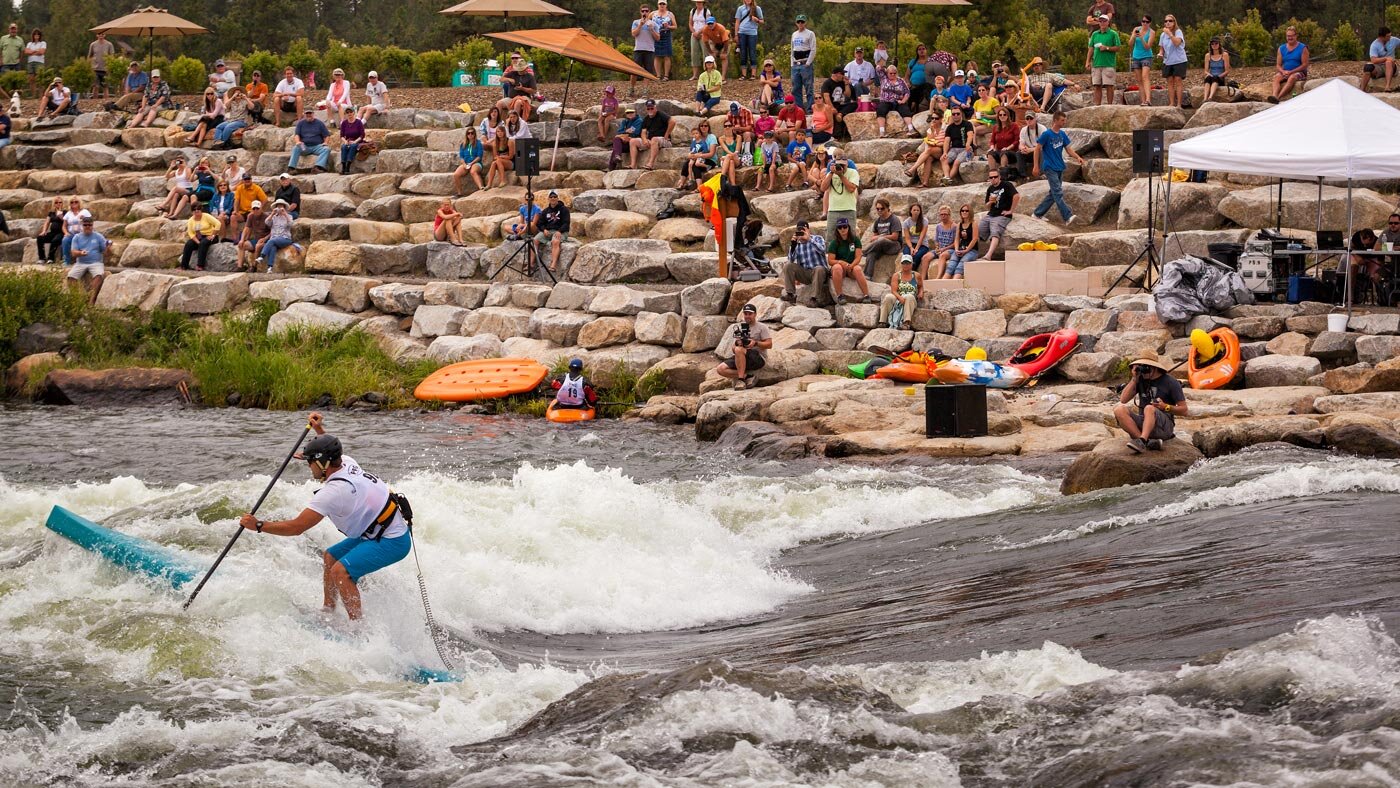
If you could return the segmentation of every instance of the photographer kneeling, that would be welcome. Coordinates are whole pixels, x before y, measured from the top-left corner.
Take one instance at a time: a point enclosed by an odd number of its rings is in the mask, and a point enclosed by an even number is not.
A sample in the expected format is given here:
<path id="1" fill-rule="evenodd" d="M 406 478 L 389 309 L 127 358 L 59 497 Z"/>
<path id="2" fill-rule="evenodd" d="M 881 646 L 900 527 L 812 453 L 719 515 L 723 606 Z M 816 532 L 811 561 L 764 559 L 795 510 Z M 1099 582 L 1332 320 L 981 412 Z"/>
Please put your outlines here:
<path id="1" fill-rule="evenodd" d="M 1137 454 L 1147 450 L 1160 450 L 1164 441 L 1174 438 L 1174 418 L 1178 415 L 1185 415 L 1188 409 L 1180 382 L 1170 376 L 1155 353 L 1149 351 L 1131 363 L 1133 378 L 1122 390 L 1119 403 L 1113 411 L 1120 427 L 1130 436 L 1127 447 Z M 1138 412 L 1134 412 L 1129 405 L 1135 398 Z"/>
<path id="2" fill-rule="evenodd" d="M 732 346 L 733 355 L 716 368 L 716 372 L 722 377 L 736 381 L 733 388 L 741 390 L 755 385 L 754 373 L 766 364 L 766 351 L 773 346 L 772 331 L 764 324 L 757 321 L 757 308 L 752 304 L 746 304 L 742 309 L 740 318 L 732 331 L 727 332 L 716 352 L 722 355 Z"/>

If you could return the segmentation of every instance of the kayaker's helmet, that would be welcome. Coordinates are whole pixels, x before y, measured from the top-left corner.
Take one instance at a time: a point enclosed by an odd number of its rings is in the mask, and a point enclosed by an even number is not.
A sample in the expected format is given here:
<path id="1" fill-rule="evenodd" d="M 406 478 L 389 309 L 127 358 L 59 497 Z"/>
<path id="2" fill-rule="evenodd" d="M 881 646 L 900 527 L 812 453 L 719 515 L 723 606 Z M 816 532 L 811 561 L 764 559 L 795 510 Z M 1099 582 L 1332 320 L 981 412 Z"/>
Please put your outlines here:
<path id="1" fill-rule="evenodd" d="M 582 360 L 578 358 L 574 358 L 569 363 L 568 368 L 571 373 L 580 373 L 583 369 L 583 364 Z"/>
<path id="2" fill-rule="evenodd" d="M 985 349 L 978 347 L 973 347 L 968 350 L 965 357 L 968 360 L 986 361 L 987 357 Z"/>
<path id="3" fill-rule="evenodd" d="M 304 445 L 301 457 L 307 461 L 329 466 L 338 465 L 342 457 L 342 445 L 337 437 L 324 433 L 313 438 Z"/>

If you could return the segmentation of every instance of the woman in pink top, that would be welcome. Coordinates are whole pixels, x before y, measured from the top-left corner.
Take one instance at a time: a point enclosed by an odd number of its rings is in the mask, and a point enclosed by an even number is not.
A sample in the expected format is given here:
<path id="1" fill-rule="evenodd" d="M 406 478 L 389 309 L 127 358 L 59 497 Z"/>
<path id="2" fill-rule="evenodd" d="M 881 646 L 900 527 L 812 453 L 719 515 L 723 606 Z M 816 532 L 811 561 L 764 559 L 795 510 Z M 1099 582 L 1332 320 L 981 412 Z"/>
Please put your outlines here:
<path id="1" fill-rule="evenodd" d="M 351 95 L 353 85 L 346 79 L 342 69 L 336 67 L 332 74 L 332 78 L 325 101 L 328 117 L 332 119 L 342 117 L 346 108 L 353 108 L 353 101 Z"/>
<path id="2" fill-rule="evenodd" d="M 465 245 L 461 232 L 462 214 L 456 210 L 450 198 L 444 198 L 439 208 L 435 214 L 433 226 L 433 238 L 438 241 L 447 241 L 458 246 Z"/>

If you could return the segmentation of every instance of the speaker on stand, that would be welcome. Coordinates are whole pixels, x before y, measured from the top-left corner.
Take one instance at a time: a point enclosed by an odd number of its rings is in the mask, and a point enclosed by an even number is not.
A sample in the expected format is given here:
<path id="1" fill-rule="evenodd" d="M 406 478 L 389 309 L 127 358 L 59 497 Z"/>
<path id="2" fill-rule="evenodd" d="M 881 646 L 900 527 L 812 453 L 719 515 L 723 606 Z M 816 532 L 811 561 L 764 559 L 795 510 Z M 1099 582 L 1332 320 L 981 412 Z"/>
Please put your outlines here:
<path id="1" fill-rule="evenodd" d="M 515 157 L 513 161 L 514 172 L 518 176 L 524 176 L 527 180 L 527 188 L 524 219 L 526 224 L 521 235 L 523 242 L 487 279 L 492 282 L 501 272 L 507 269 L 513 270 L 528 278 L 534 277 L 541 271 L 553 282 L 557 284 L 557 280 L 547 266 L 539 265 L 539 254 L 528 226 L 530 220 L 536 211 L 532 181 L 533 177 L 539 174 L 539 140 L 532 138 L 515 139 Z M 515 258 L 523 252 L 526 258 L 518 269 L 514 264 Z"/>
<path id="2" fill-rule="evenodd" d="M 1129 280 L 1130 274 L 1137 264 L 1145 261 L 1146 269 L 1141 284 L 1141 289 L 1150 293 L 1155 278 L 1160 277 L 1160 262 L 1155 245 L 1155 179 L 1164 169 L 1164 132 L 1160 129 L 1142 129 L 1133 131 L 1132 152 L 1133 174 L 1146 175 L 1148 195 L 1147 228 L 1148 233 L 1145 246 L 1134 260 L 1105 292 L 1105 298 L 1121 284 Z"/>
<path id="3" fill-rule="evenodd" d="M 515 139 L 516 152 L 514 162 L 514 170 L 517 176 L 522 176 L 528 179 L 540 174 L 539 161 L 539 140 L 532 138 Z"/>

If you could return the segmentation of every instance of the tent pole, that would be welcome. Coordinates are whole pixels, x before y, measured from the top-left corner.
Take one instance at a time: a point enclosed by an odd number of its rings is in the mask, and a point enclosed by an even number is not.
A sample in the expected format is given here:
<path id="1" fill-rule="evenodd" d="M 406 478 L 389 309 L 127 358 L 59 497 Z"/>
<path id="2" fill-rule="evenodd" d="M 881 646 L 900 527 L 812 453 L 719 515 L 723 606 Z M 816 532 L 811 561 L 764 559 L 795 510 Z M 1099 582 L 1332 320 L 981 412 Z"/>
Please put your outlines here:
<path id="1" fill-rule="evenodd" d="M 1283 178 L 1278 179 L 1278 191 L 1276 205 L 1276 232 L 1281 232 L 1281 222 L 1282 218 L 1284 190 L 1283 187 Z"/>
<path id="2" fill-rule="evenodd" d="M 1164 204 L 1163 227 L 1162 254 L 1160 259 L 1165 260 L 1167 253 L 1167 247 L 1170 234 L 1170 202 L 1172 179 L 1172 169 L 1168 166 L 1167 170 L 1165 199 Z M 1155 245 L 1155 238 L 1153 242 Z"/>
<path id="3" fill-rule="evenodd" d="M 1317 236 L 1320 236 L 1322 221 L 1322 206 L 1323 184 L 1323 179 L 1320 175 L 1317 180 L 1318 184 L 1317 207 L 1314 247 L 1316 250 L 1320 246 L 1317 242 Z M 1322 258 L 1318 255 L 1315 263 L 1320 269 Z"/>
<path id="4" fill-rule="evenodd" d="M 894 44 L 894 50 L 892 63 L 898 66 L 899 60 L 899 46 L 898 37 L 900 30 L 900 23 L 901 5 L 897 4 L 895 6 L 896 15 L 895 19 Z"/>
<path id="5" fill-rule="evenodd" d="M 559 109 L 558 116 L 556 123 L 556 131 L 553 150 L 551 158 L 550 168 L 551 172 L 556 171 L 557 156 L 562 128 L 562 122 L 564 118 L 564 111 L 567 106 L 568 97 L 575 61 L 571 58 L 568 72 L 563 100 Z"/>
<path id="6" fill-rule="evenodd" d="M 1345 292 L 1345 304 L 1348 317 L 1352 314 L 1353 303 L 1352 288 L 1354 269 L 1356 261 L 1349 253 L 1347 257 L 1347 269 L 1344 282 Z M 1348 224 L 1346 240 L 1346 246 L 1350 251 L 1353 234 L 1353 225 L 1352 182 L 1349 178 L 1347 190 L 1347 218 Z"/>

